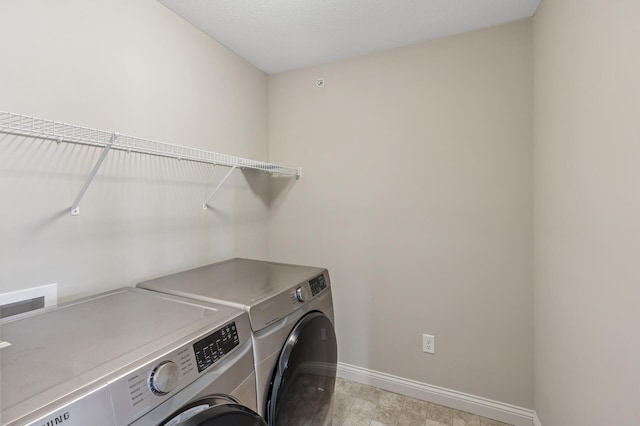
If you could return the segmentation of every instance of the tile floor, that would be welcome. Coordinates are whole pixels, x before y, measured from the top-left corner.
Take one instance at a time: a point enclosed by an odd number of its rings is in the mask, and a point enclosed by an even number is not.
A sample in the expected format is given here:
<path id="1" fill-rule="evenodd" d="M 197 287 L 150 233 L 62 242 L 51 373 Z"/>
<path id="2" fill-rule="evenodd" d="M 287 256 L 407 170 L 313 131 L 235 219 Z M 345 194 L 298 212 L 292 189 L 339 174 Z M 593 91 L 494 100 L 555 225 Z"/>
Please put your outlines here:
<path id="1" fill-rule="evenodd" d="M 334 396 L 334 407 L 333 426 L 494 426 L 509 426 L 506 424 L 461 411 L 386 391 L 373 387 L 337 378 Z"/>

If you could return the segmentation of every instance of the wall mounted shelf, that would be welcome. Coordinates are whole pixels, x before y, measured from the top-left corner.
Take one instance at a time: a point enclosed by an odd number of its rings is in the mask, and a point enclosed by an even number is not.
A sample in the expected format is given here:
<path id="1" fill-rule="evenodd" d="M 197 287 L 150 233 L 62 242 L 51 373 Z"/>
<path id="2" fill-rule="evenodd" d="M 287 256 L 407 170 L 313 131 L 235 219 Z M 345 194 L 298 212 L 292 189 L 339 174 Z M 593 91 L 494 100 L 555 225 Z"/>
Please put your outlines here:
<path id="1" fill-rule="evenodd" d="M 202 207 L 207 208 L 207 204 L 234 170 L 238 168 L 257 170 L 271 174 L 299 178 L 301 174 L 301 168 L 296 168 L 264 162 L 183 146 L 154 141 L 86 127 L 13 113 L 0 111 L 0 133 L 43 139 L 61 142 L 85 145 L 103 148 L 103 151 L 90 173 L 85 183 L 71 206 L 71 215 L 79 215 L 79 204 L 94 177 L 97 173 L 109 150 L 117 150 L 178 159 L 228 167 L 231 169 L 204 203 Z"/>

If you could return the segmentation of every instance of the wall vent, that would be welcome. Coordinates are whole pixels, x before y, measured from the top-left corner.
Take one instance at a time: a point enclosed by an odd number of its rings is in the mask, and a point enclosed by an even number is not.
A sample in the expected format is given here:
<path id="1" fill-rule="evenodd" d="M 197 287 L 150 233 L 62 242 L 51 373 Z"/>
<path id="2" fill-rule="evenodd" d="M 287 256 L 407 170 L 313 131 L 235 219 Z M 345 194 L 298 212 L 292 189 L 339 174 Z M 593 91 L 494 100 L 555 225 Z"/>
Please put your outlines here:
<path id="1" fill-rule="evenodd" d="M 0 318 L 4 318 L 57 304 L 57 283 L 21 290 L 0 294 Z"/>

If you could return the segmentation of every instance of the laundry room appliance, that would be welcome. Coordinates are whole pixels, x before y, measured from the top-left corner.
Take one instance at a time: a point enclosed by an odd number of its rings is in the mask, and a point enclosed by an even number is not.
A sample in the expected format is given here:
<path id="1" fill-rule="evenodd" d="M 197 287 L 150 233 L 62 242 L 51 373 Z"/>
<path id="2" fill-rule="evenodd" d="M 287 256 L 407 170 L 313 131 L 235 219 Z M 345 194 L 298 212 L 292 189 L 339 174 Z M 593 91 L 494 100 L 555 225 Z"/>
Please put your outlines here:
<path id="1" fill-rule="evenodd" d="M 255 411 L 255 379 L 249 319 L 246 313 L 238 309 L 127 287 L 49 308 L 4 319 L 0 323 L 0 359 L 1 365 L 0 424 L 8 426 L 88 426 L 134 426 L 265 425 L 264 421 Z"/>
<path id="2" fill-rule="evenodd" d="M 330 425 L 332 421 L 332 399 L 335 382 L 337 359 L 337 345 L 335 335 L 332 296 L 328 271 L 323 268 L 293 265 L 237 258 L 140 283 L 138 287 L 243 309 L 248 312 L 251 323 L 256 375 L 258 413 L 263 415 L 271 426 L 290 425 Z"/>

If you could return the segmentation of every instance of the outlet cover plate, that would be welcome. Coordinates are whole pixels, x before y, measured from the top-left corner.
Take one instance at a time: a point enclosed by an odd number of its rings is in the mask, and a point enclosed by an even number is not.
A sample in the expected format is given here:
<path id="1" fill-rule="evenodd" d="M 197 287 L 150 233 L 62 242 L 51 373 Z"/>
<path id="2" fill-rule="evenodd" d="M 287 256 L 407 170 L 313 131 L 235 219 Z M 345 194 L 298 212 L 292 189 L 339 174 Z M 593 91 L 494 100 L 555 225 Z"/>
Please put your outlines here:
<path id="1" fill-rule="evenodd" d="M 435 354 L 435 336 L 426 334 L 423 334 L 423 352 L 433 354 Z"/>

